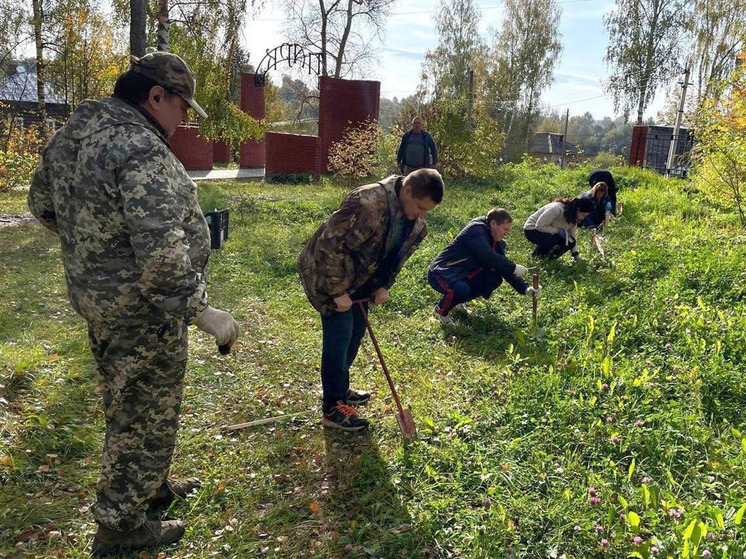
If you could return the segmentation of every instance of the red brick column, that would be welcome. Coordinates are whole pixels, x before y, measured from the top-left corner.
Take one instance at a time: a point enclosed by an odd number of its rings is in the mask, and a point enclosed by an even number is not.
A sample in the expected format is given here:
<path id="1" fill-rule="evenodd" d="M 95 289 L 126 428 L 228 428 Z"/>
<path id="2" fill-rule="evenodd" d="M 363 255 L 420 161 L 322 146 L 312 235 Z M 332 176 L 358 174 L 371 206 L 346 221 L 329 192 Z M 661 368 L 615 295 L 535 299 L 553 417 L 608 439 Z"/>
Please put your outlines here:
<path id="1" fill-rule="evenodd" d="M 320 140 L 318 173 L 327 173 L 329 149 L 332 143 L 341 139 L 345 128 L 362 122 L 367 119 L 378 120 L 380 105 L 380 82 L 376 81 L 352 80 L 345 80 L 322 76 L 320 80 L 319 133 Z"/>
<path id="2" fill-rule="evenodd" d="M 189 127 L 180 125 L 175 132 L 170 141 L 172 151 L 182 163 L 186 170 L 211 170 L 213 165 L 213 143 L 204 139 L 198 134 L 199 130 L 197 127 Z"/>
<path id="3" fill-rule="evenodd" d="M 242 73 L 241 78 L 241 99 L 240 108 L 249 115 L 256 119 L 264 119 L 266 114 L 265 109 L 264 86 L 254 86 L 254 74 Z M 258 167 L 265 167 L 265 140 L 257 141 L 248 141 L 243 143 L 240 147 L 239 167 L 243 168 Z"/>

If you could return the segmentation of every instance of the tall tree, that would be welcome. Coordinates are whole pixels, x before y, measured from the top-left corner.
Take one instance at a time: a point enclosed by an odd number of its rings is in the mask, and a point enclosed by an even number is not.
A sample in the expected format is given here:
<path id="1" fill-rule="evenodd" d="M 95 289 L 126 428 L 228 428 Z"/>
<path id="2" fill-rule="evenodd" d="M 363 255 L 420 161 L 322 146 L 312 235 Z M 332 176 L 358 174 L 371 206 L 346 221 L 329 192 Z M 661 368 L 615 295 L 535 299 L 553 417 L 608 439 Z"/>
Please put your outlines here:
<path id="1" fill-rule="evenodd" d="M 507 134 L 507 156 L 512 159 L 520 157 L 528 148 L 539 118 L 539 102 L 541 94 L 553 81 L 553 73 L 562 51 L 561 36 L 559 29 L 561 11 L 554 0 L 505 0 L 505 16 L 500 30 L 492 30 L 492 42 L 490 75 L 487 85 L 487 95 L 492 101 L 491 109 L 500 121 L 502 130 Z"/>
<path id="2" fill-rule="evenodd" d="M 481 15 L 475 0 L 442 0 L 436 11 L 435 19 L 438 41 L 435 49 L 426 53 L 423 68 L 424 88 L 426 95 L 432 98 L 440 98 L 465 100 L 469 91 L 470 73 L 484 66 L 484 44 L 478 29 Z"/>
<path id="3" fill-rule="evenodd" d="M 605 59 L 612 71 L 609 83 L 615 110 L 621 109 L 626 119 L 635 106 L 637 110 L 637 124 L 643 124 L 643 113 L 654 97 L 657 88 L 665 80 L 672 80 L 680 70 L 680 42 L 685 31 L 687 4 L 684 0 L 616 0 L 614 9 L 603 18 L 609 33 L 609 41 Z"/>
<path id="4" fill-rule="evenodd" d="M 48 47 L 53 56 L 49 62 L 47 78 L 57 94 L 62 95 L 73 110 L 78 103 L 87 98 L 99 98 L 109 94 L 116 77 L 124 68 L 126 58 L 125 54 L 126 36 L 123 30 L 115 25 L 111 19 L 106 16 L 103 6 L 96 0 L 72 0 L 58 6 L 54 14 L 57 24 L 54 36 L 49 38 Z"/>
<path id="5" fill-rule="evenodd" d="M 40 129 L 40 133 L 42 141 L 46 140 L 47 135 L 46 116 L 46 97 L 45 92 L 46 88 L 45 73 L 44 41 L 43 34 L 44 6 L 42 0 L 32 0 L 33 20 L 33 26 L 35 42 L 37 85 L 38 113 L 41 124 Z"/>
<path id="6" fill-rule="evenodd" d="M 24 23 L 28 18 L 27 10 L 25 6 L 13 0 L 0 0 L 0 78 L 4 75 L 7 64 L 16 56 L 16 52 L 18 48 L 28 37 Z"/>
<path id="7" fill-rule="evenodd" d="M 322 74 L 339 78 L 360 74 L 365 63 L 376 55 L 372 44 L 383 34 L 385 21 L 395 0 L 283 0 L 284 8 L 288 18 L 285 33 L 288 39 L 298 43 L 312 51 L 321 53 Z"/>
<path id="8" fill-rule="evenodd" d="M 692 30 L 694 47 L 689 65 L 692 70 L 693 82 L 697 104 L 710 95 L 713 85 L 726 77 L 733 67 L 734 57 L 744 50 L 746 38 L 746 11 L 743 0 L 696 0 L 692 12 Z"/>
<path id="9" fill-rule="evenodd" d="M 147 0 L 130 0 L 130 53 L 136 56 L 141 57 L 146 54 L 147 36 Z"/>

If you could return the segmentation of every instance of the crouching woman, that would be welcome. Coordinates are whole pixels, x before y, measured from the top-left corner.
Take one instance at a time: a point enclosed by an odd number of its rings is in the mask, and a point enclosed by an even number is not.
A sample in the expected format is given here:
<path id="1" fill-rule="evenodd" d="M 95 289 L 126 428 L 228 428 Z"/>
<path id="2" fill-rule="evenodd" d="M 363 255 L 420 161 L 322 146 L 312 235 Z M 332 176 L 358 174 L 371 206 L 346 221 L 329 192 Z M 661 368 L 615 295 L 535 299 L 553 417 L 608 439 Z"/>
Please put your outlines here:
<path id="1" fill-rule="evenodd" d="M 574 260 L 578 261 L 581 259 L 577 247 L 577 234 L 578 226 L 594 209 L 594 204 L 591 199 L 577 197 L 579 198 L 561 198 L 543 206 L 527 219 L 523 228 L 527 240 L 536 246 L 531 256 L 555 259 L 570 251 Z"/>

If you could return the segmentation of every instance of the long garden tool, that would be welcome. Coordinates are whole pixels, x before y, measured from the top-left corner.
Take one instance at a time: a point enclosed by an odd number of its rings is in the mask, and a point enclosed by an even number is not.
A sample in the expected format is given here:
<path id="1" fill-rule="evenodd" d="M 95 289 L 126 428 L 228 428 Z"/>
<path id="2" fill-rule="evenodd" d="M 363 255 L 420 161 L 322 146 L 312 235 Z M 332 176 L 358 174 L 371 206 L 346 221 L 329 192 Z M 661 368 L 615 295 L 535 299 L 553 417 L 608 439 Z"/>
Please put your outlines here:
<path id="1" fill-rule="evenodd" d="M 531 332 L 535 338 L 543 338 L 546 333 L 544 328 L 538 328 L 538 298 L 534 292 L 532 299 L 532 325 Z M 528 269 L 532 272 L 532 286 L 535 290 L 539 288 L 540 282 L 540 268 L 537 266 Z"/>
<path id="2" fill-rule="evenodd" d="M 414 440 L 417 436 L 416 426 L 413 419 L 410 408 L 404 409 L 397 393 L 378 343 L 371 326 L 364 304 L 368 300 L 358 300 L 353 302 L 358 304 L 366 325 L 368 332 L 373 343 L 385 375 L 398 410 L 395 416 L 403 437 L 408 442 Z"/>
<path id="3" fill-rule="evenodd" d="M 537 328 L 538 300 L 535 293 L 535 292 L 534 293 L 532 299 L 532 307 L 533 329 L 536 330 Z M 532 286 L 534 290 L 538 289 L 539 285 L 540 285 L 539 280 L 540 268 L 539 270 L 538 266 L 532 274 Z"/>

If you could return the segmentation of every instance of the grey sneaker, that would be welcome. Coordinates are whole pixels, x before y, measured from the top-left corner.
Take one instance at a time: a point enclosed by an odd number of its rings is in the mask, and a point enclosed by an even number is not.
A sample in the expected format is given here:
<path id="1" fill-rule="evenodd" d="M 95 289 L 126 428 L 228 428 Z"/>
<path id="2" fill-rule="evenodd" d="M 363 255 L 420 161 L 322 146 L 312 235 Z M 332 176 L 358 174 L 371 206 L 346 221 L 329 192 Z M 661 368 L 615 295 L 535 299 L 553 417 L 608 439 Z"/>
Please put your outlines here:
<path id="1" fill-rule="evenodd" d="M 363 405 L 367 403 L 370 399 L 370 393 L 366 391 L 359 390 L 353 389 L 348 389 L 347 394 L 347 402 L 352 406 Z"/>
<path id="2" fill-rule="evenodd" d="M 454 325 L 453 321 L 450 317 L 446 315 L 442 315 L 437 312 L 437 310 L 434 310 L 432 315 L 434 319 L 438 321 L 442 326 L 450 327 Z"/>
<path id="3" fill-rule="evenodd" d="M 137 529 L 125 532 L 116 531 L 99 524 L 98 530 L 94 538 L 91 552 L 94 557 L 103 557 L 119 553 L 128 550 L 134 550 L 169 544 L 179 540 L 185 532 L 185 526 L 181 521 L 175 520 L 163 521 L 147 520 Z"/>

